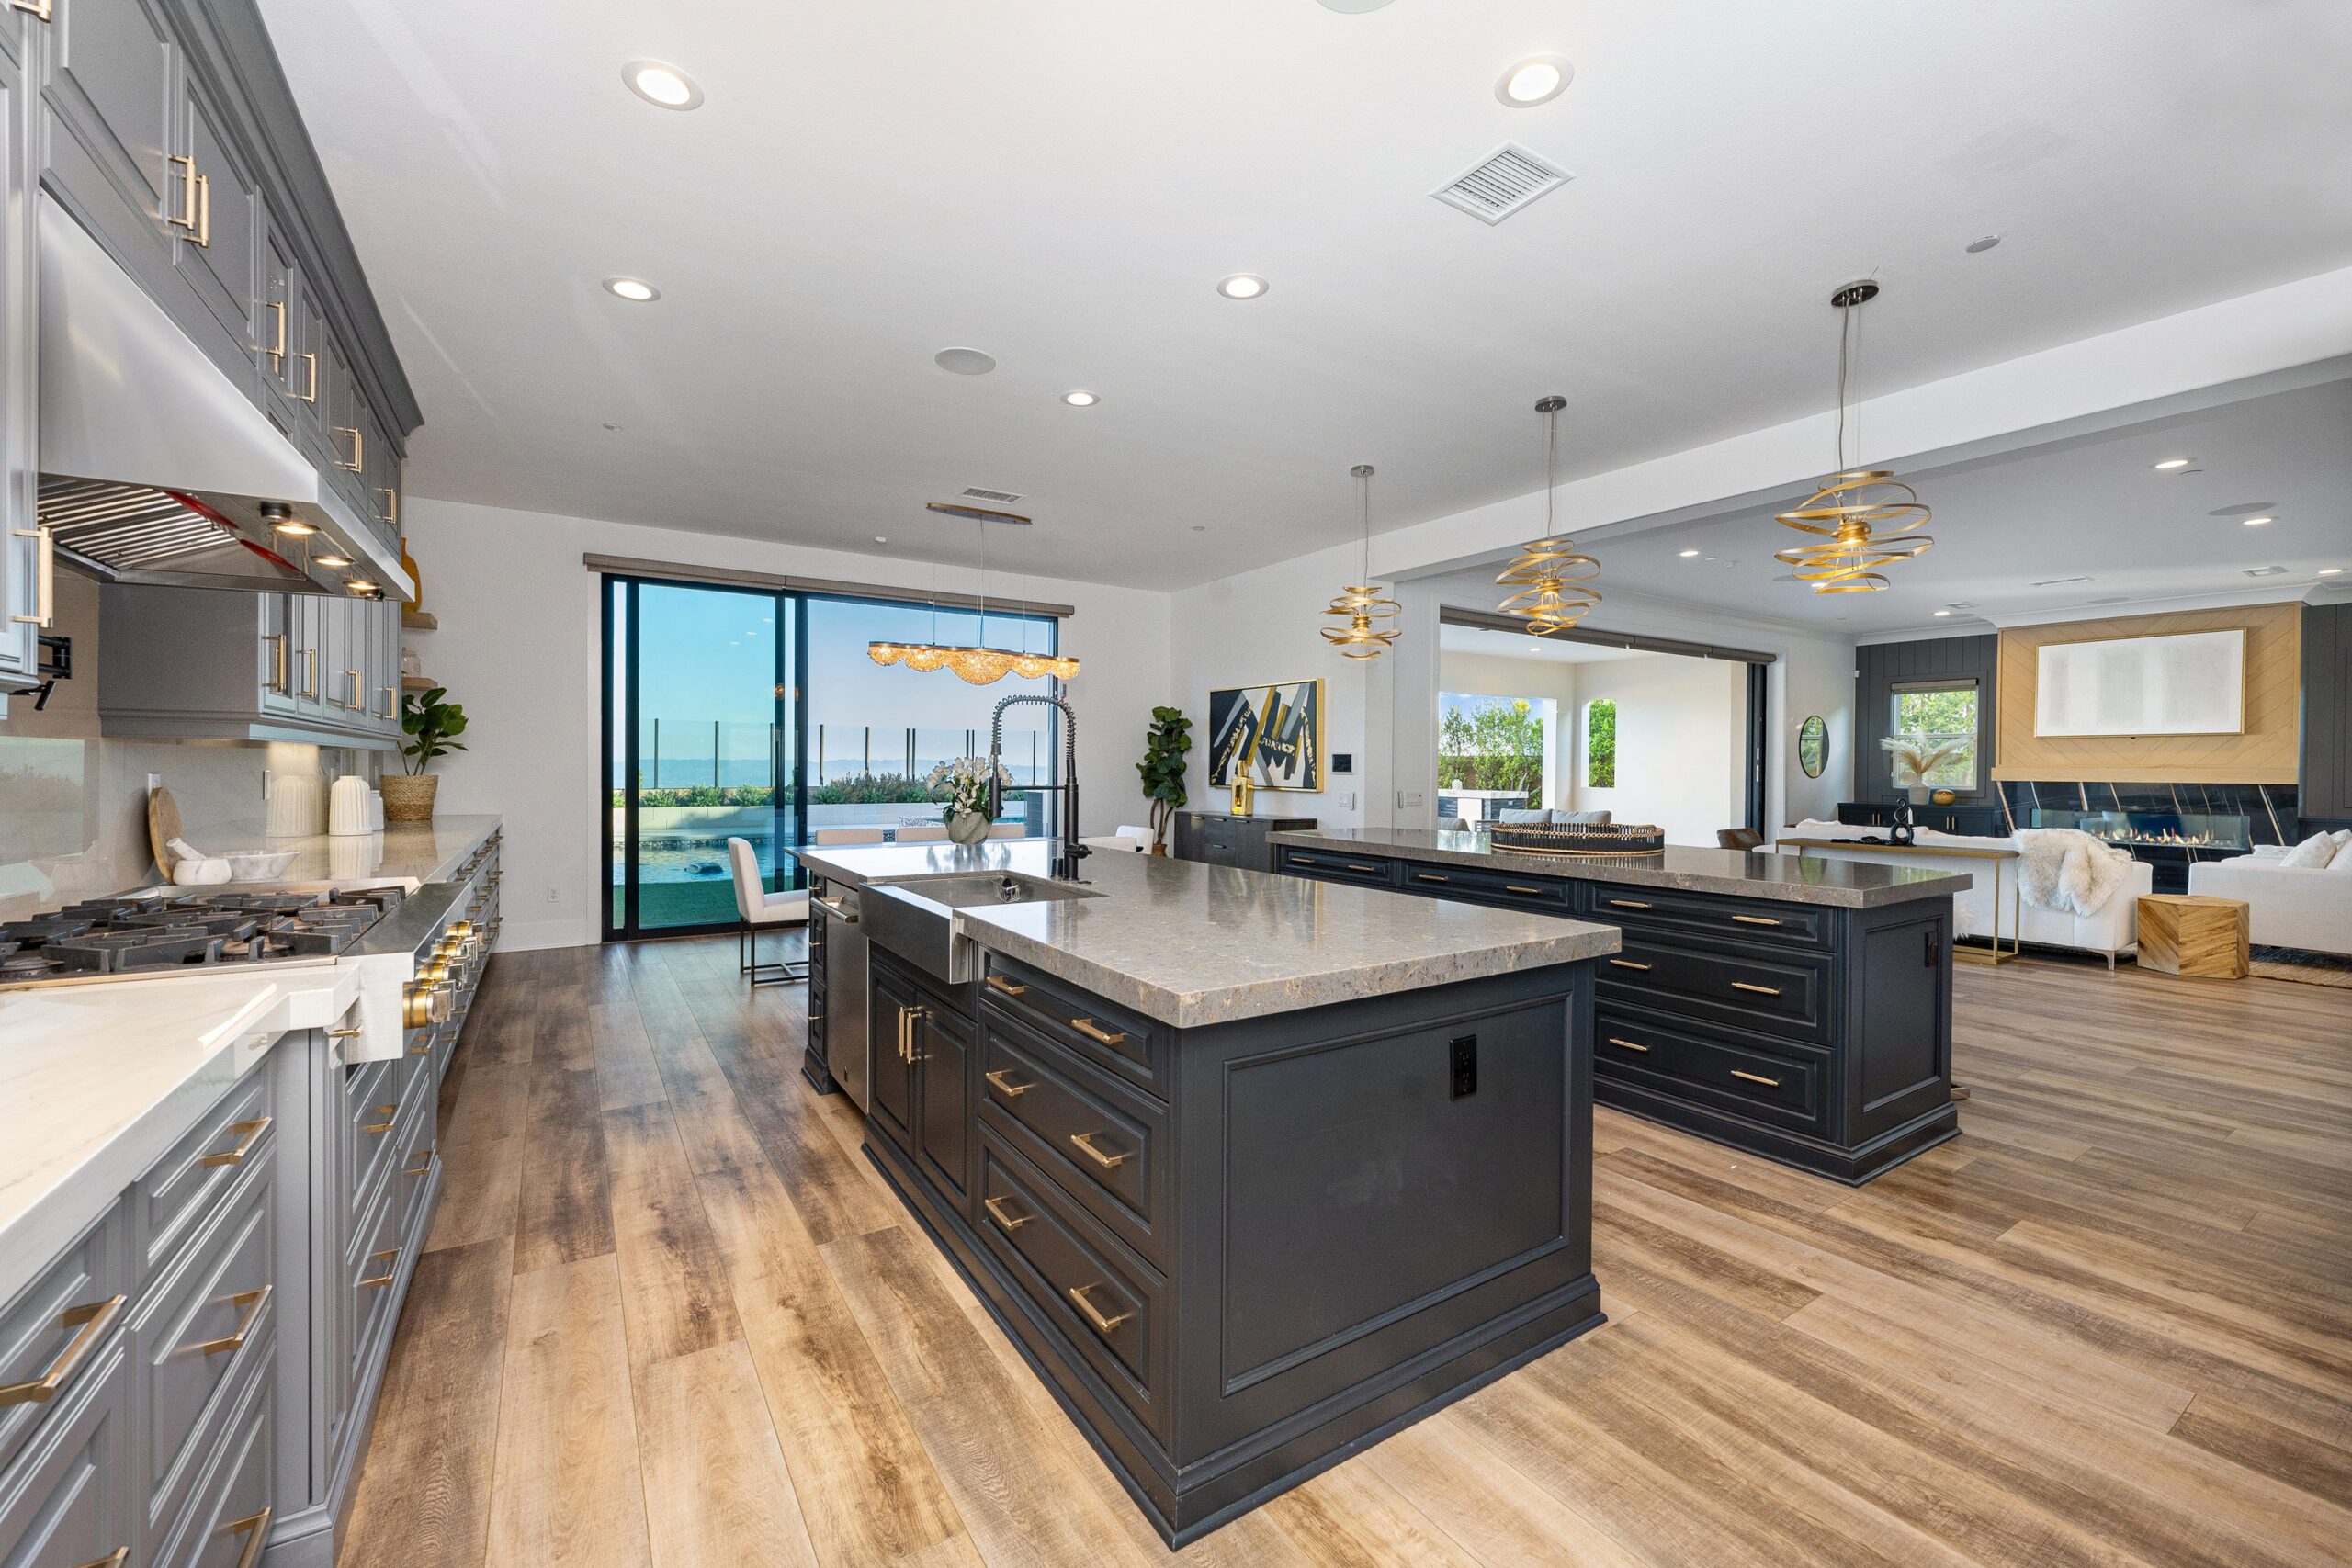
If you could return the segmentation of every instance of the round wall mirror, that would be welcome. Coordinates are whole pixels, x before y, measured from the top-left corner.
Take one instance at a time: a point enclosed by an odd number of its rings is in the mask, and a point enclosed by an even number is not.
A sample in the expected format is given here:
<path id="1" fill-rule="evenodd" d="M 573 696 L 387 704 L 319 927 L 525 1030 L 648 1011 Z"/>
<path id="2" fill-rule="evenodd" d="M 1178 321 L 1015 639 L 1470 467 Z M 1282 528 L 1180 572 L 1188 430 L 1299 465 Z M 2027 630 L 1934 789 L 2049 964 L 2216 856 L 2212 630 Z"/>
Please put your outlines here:
<path id="1" fill-rule="evenodd" d="M 1807 778 L 1820 778 L 1826 763 L 1828 750 L 1828 739 L 1826 720 L 1816 714 L 1806 718 L 1800 727 L 1798 741 L 1798 761 Z"/>

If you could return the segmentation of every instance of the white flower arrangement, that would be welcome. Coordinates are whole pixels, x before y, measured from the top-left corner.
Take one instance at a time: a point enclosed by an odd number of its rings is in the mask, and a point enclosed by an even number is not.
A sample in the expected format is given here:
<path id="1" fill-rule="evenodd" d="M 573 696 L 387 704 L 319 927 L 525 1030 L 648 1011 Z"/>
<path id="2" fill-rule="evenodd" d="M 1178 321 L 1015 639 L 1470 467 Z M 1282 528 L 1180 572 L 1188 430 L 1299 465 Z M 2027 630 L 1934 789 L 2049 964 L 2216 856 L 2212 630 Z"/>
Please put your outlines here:
<path id="1" fill-rule="evenodd" d="M 991 768 L 989 759 L 982 757 L 964 757 L 936 764 L 927 776 L 925 784 L 934 796 L 943 800 L 942 820 L 951 819 L 958 810 L 986 815 Z M 993 770 L 996 783 L 1001 787 L 1009 789 L 1012 782 L 1007 770 L 998 763 Z"/>
<path id="2" fill-rule="evenodd" d="M 1889 736 L 1881 741 L 1882 749 L 1892 755 L 1903 775 L 1896 782 L 1908 786 L 1926 785 L 1930 773 L 1966 752 L 1969 741 L 1957 739 L 1930 744 L 1923 733 Z"/>

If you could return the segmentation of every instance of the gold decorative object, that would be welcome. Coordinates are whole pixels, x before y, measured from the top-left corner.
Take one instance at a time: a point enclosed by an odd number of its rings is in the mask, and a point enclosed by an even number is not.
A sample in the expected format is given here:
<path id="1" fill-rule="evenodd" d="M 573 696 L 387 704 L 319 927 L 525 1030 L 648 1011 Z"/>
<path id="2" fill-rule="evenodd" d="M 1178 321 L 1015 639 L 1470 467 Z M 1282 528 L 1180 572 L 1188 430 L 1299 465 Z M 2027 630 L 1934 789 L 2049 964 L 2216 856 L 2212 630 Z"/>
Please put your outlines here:
<path id="1" fill-rule="evenodd" d="M 978 598 L 979 646 L 870 641 L 868 657 L 879 666 L 901 665 L 919 673 L 946 670 L 969 684 L 987 685 L 1007 677 L 1070 679 L 1080 673 L 1080 664 L 1075 657 L 1033 653 L 986 647 L 986 525 L 990 519 L 1025 525 L 1028 518 L 933 502 L 927 509 L 973 519 L 979 524 L 980 592 Z"/>
<path id="2" fill-rule="evenodd" d="M 1849 372 L 1857 309 L 1879 294 L 1877 284 L 1866 280 L 1845 286 L 1833 294 L 1829 302 L 1840 311 L 1838 403 L 1837 472 L 1820 482 L 1815 493 L 1797 508 L 1776 514 L 1777 522 L 1819 539 L 1775 552 L 1774 559 L 1795 568 L 1795 580 L 1812 584 L 1815 593 L 1877 592 L 1891 585 L 1878 568 L 1915 558 L 1932 547 L 1933 539 L 1917 532 L 1930 520 L 1931 512 L 1910 486 L 1898 482 L 1891 468 L 1847 468 L 1846 446 Z"/>
<path id="3" fill-rule="evenodd" d="M 1345 626 L 1323 626 L 1320 635 L 1351 660 L 1372 660 L 1385 652 L 1401 633 L 1392 623 L 1401 612 L 1401 605 L 1385 596 L 1385 588 L 1366 582 L 1344 587 L 1323 614 L 1345 621 Z M 1371 465 L 1356 465 L 1350 472 L 1358 481 L 1360 525 L 1363 545 L 1363 577 L 1369 580 L 1369 481 L 1375 470 Z"/>
<path id="4" fill-rule="evenodd" d="M 1521 589 L 1498 605 L 1499 613 L 1527 621 L 1532 636 L 1547 636 L 1574 627 L 1604 597 L 1589 584 L 1599 577 L 1600 567 L 1594 558 L 1576 552 L 1569 538 L 1551 534 L 1554 509 L 1556 415 L 1566 404 L 1564 397 L 1551 394 L 1534 404 L 1545 420 L 1545 537 L 1529 542 L 1496 580 L 1498 584 Z"/>

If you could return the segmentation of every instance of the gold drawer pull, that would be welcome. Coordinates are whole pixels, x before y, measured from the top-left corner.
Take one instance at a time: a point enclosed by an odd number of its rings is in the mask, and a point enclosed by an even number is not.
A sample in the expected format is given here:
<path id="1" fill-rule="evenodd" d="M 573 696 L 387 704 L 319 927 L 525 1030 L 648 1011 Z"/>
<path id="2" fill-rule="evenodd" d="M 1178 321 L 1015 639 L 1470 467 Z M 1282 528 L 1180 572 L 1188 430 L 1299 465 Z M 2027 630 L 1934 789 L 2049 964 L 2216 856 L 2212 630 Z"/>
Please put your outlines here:
<path id="1" fill-rule="evenodd" d="M 232 1123 L 228 1131 L 240 1134 L 240 1142 L 231 1150 L 206 1155 L 196 1162 L 200 1168 L 239 1165 L 245 1160 L 258 1141 L 272 1124 L 275 1118 L 266 1115 L 257 1119 Z"/>
<path id="2" fill-rule="evenodd" d="M 328 1038 L 345 1039 L 361 1037 L 365 1032 L 364 1027 L 356 1025 L 345 1027 L 332 1028 L 326 1031 Z"/>
<path id="3" fill-rule="evenodd" d="M 989 1086 L 1007 1099 L 1017 1098 L 1028 1092 L 1035 1087 L 1035 1083 L 1016 1083 L 1010 1081 L 1010 1069 L 994 1069 L 987 1072 L 984 1076 Z"/>
<path id="4" fill-rule="evenodd" d="M 1104 1169 L 1115 1168 L 1132 1156 L 1126 1152 L 1105 1152 L 1091 1141 L 1097 1134 L 1091 1132 L 1070 1134 L 1069 1141 Z"/>
<path id="5" fill-rule="evenodd" d="M 983 1207 L 999 1226 L 1009 1233 L 1016 1230 L 1034 1217 L 1026 1214 L 1016 1214 L 1009 1212 L 1008 1200 L 1001 1195 L 984 1199 Z"/>
<path id="6" fill-rule="evenodd" d="M 1524 895 L 1541 895 L 1547 891 L 1544 887 L 1521 885 L 1506 885 L 1505 890 L 1511 893 Z"/>
<path id="7" fill-rule="evenodd" d="M 1735 1069 L 1730 1073 L 1734 1077 L 1770 1087 L 1780 1087 L 1782 1080 L 1741 1070 Z"/>
<path id="8" fill-rule="evenodd" d="M 368 1260 L 372 1262 L 390 1260 L 381 1274 L 360 1278 L 356 1283 L 362 1288 L 376 1288 L 387 1286 L 391 1283 L 397 1273 L 397 1261 L 400 1256 L 400 1248 L 393 1248 L 371 1254 Z"/>
<path id="9" fill-rule="evenodd" d="M 416 1163 L 403 1171 L 405 1175 L 412 1178 L 421 1178 L 430 1173 L 436 1150 L 436 1145 L 428 1145 L 418 1153 Z"/>
<path id="10" fill-rule="evenodd" d="M 1616 908 L 1638 909 L 1648 909 L 1653 907 L 1651 903 L 1616 898 L 1607 900 L 1611 907 Z"/>
<path id="11" fill-rule="evenodd" d="M 1778 927 L 1783 923 L 1781 919 L 1742 914 L 1735 914 L 1731 918 L 1735 922 L 1739 923 L 1770 927 Z"/>
<path id="12" fill-rule="evenodd" d="M 1762 986 L 1746 982 L 1733 981 L 1731 985 L 1733 988 L 1755 994 L 1774 997 L 1781 996 L 1782 992 L 1780 988 Z"/>
<path id="13" fill-rule="evenodd" d="M 118 1294 L 105 1301 L 70 1308 L 57 1319 L 60 1327 L 79 1327 L 79 1331 L 44 1373 L 36 1379 L 0 1387 L 0 1407 L 27 1403 L 48 1403 L 86 1359 L 98 1341 L 107 1333 L 127 1301 L 127 1295 Z"/>
<path id="14" fill-rule="evenodd" d="M 1079 1018 L 1071 1020 L 1071 1027 L 1083 1035 L 1102 1044 L 1114 1046 L 1123 1043 L 1126 1038 L 1125 1032 L 1112 1032 L 1103 1030 L 1090 1018 Z"/>
<path id="15" fill-rule="evenodd" d="M 1612 965 L 1638 971 L 1648 971 L 1653 966 L 1647 964 L 1611 956 L 1608 962 Z"/>
<path id="16" fill-rule="evenodd" d="M 391 1131 L 394 1123 L 391 1119 L 398 1109 L 397 1104 L 383 1104 L 373 1108 L 373 1114 L 387 1119 L 379 1122 L 366 1124 L 359 1129 L 363 1133 L 377 1134 Z"/>
<path id="17" fill-rule="evenodd" d="M 1347 863 L 1346 869 L 1352 872 L 1371 874 L 1380 871 L 1381 867 L 1375 864 L 1370 864 L 1359 863 Z"/>
<path id="18" fill-rule="evenodd" d="M 299 356 L 307 364 L 307 385 L 303 392 L 290 394 L 298 400 L 312 403 L 317 401 L 319 373 L 317 353 L 305 352 Z"/>
<path id="19" fill-rule="evenodd" d="M 229 1336 L 201 1342 L 190 1348 L 198 1353 L 208 1356 L 218 1353 L 241 1349 L 246 1342 L 252 1329 L 262 1314 L 274 1291 L 274 1284 L 266 1284 L 257 1290 L 232 1295 L 229 1300 L 245 1310 L 234 1332 Z"/>
<path id="20" fill-rule="evenodd" d="M 1639 1053 L 1646 1054 L 1651 1051 L 1651 1046 L 1616 1037 L 1608 1037 L 1607 1043 Z"/>
<path id="21" fill-rule="evenodd" d="M 1012 982 L 1001 976 L 992 974 L 987 979 L 988 987 L 1006 996 L 1018 997 L 1025 995 L 1030 987 Z"/>
<path id="22" fill-rule="evenodd" d="M 121 1568 L 128 1559 L 130 1549 L 126 1546 L 118 1548 L 108 1555 L 80 1565 L 79 1568 Z M 20 0 L 10 0 L 21 9 L 26 8 Z M 41 15 L 40 19 L 47 20 L 46 15 Z"/>
<path id="23" fill-rule="evenodd" d="M 1436 874 L 1420 873 L 1416 874 L 1416 879 L 1422 882 L 1434 883 L 1449 883 L 1451 878 L 1446 875 Z"/>
<path id="24" fill-rule="evenodd" d="M 266 1506 L 259 1512 L 223 1527 L 225 1534 L 248 1533 L 248 1541 L 234 1568 L 254 1568 L 268 1533 L 268 1529 L 275 1508 Z"/>
<path id="25" fill-rule="evenodd" d="M 420 1056 L 430 1055 L 435 1048 L 429 1039 L 426 1043 L 411 1048 L 410 1055 Z"/>
<path id="26" fill-rule="evenodd" d="M 1082 1314 L 1099 1333 L 1109 1334 L 1134 1317 L 1133 1309 L 1120 1311 L 1114 1314 L 1106 1316 L 1091 1301 L 1088 1292 L 1099 1287 L 1091 1284 L 1070 1287 L 1067 1292 Z"/>
<path id="27" fill-rule="evenodd" d="M 185 229 L 193 236 L 197 227 L 198 183 L 198 176 L 194 158 L 184 155 L 166 155 L 167 181 L 170 169 L 176 166 L 179 171 L 179 194 L 183 215 L 175 215 L 171 211 L 170 192 L 166 190 L 163 205 L 164 209 L 160 215 L 167 227 Z"/>

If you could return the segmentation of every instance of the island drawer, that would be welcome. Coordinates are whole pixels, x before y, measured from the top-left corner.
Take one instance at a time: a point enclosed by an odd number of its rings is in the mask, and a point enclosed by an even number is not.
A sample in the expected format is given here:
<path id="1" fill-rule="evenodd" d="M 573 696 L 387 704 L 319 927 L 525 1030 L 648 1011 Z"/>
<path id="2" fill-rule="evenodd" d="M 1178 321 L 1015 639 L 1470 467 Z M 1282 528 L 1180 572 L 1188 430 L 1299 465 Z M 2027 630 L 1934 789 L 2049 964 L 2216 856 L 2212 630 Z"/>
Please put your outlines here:
<path id="1" fill-rule="evenodd" d="M 1814 906 L 1601 883 L 1592 887 L 1591 917 L 1599 921 L 1705 934 L 1745 942 L 1825 947 L 1832 942 L 1837 910 Z"/>
<path id="2" fill-rule="evenodd" d="M 197 1233 L 225 1200 L 243 1171 L 260 1162 L 274 1128 L 270 1073 L 258 1067 L 245 1076 L 130 1189 L 125 1201 L 141 1279 L 151 1278 L 186 1239 Z"/>
<path id="3" fill-rule="evenodd" d="M 1028 1297 L 1081 1358 L 1154 1435 L 1166 1441 L 1164 1400 L 1155 1396 L 1160 1288 L 1148 1267 L 1122 1259 L 1123 1247 L 1082 1213 L 1047 1197 L 1050 1184 L 1036 1180 L 1027 1164 L 984 1126 L 981 1133 L 981 1208 L 978 1224 L 985 1243 Z"/>
<path id="4" fill-rule="evenodd" d="M 1384 886 L 1397 886 L 1400 868 L 1397 862 L 1381 857 L 1320 850 L 1310 850 L 1285 844 L 1276 847 L 1277 870 L 1309 877 Z"/>
<path id="5" fill-rule="evenodd" d="M 130 1403 L 124 1358 L 118 1344 L 103 1347 L 87 1363 L 71 1393 L 60 1393 L 55 1416 L 13 1464 L 0 1466 L 0 1562 L 26 1567 L 128 1562 L 136 1543 L 129 1454 Z M 46 1412 L 50 1405 L 11 1407 Z"/>
<path id="6" fill-rule="evenodd" d="M 1774 1043 L 1770 1048 L 1662 1024 L 1636 1015 L 1603 1009 L 1597 1017 L 1595 1062 L 1600 1077 L 1633 1083 L 1720 1110 L 1727 1110 L 1794 1131 L 1819 1132 L 1827 1121 L 1828 1052 Z"/>
<path id="7" fill-rule="evenodd" d="M 1835 962 L 1829 955 L 1800 953 L 1720 952 L 1684 948 L 1658 941 L 1646 931 L 1625 927 L 1619 953 L 1603 958 L 1598 971 L 1600 1001 L 1622 1000 L 1736 1027 L 1758 1029 L 1826 1044 L 1831 1038 L 1830 982 Z"/>
<path id="8" fill-rule="evenodd" d="M 355 1217 L 368 1202 L 390 1156 L 403 1080 L 394 1070 L 404 1065 L 404 1060 L 371 1062 L 345 1069 L 347 1170 L 351 1176 L 347 1191 L 349 1217 Z"/>
<path id="9" fill-rule="evenodd" d="M 76 1392 L 98 1376 L 133 1285 L 123 1208 L 114 1203 L 33 1280 L 0 1309 L 0 1469 L 6 1466 L 49 1414 L 72 1402 Z"/>
<path id="10" fill-rule="evenodd" d="M 1027 1027 L 1087 1061 L 1103 1065 L 1165 1098 L 1162 1041 L 1148 1020 L 1104 1001 L 1080 988 L 993 953 L 989 957 L 989 972 L 980 988 L 984 1020 L 990 1010 Z"/>
<path id="11" fill-rule="evenodd" d="M 1145 1257 L 1165 1266 L 1163 1217 L 1170 1212 L 1164 1111 L 1117 1079 L 1006 1019 L 992 1018 L 987 1022 L 981 1086 L 986 1123 Z"/>
<path id="12" fill-rule="evenodd" d="M 1564 914 L 1571 911 L 1570 885 L 1564 880 L 1460 866 L 1407 863 L 1403 867 L 1402 889 L 1445 898 L 1465 899 Z"/>

